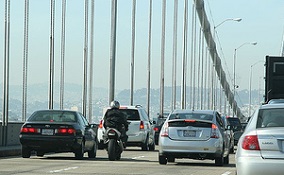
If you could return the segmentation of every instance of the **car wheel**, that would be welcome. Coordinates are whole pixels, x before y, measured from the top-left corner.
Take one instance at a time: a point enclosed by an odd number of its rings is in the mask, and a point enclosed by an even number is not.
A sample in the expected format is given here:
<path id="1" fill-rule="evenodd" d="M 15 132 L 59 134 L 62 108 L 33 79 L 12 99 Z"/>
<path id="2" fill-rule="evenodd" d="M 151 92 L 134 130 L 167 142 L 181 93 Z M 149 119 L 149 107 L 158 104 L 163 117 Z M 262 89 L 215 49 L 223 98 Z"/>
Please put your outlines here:
<path id="1" fill-rule="evenodd" d="M 224 164 L 228 165 L 229 163 L 229 153 L 224 159 Z"/>
<path id="2" fill-rule="evenodd" d="M 82 142 L 80 146 L 76 151 L 75 149 L 75 158 L 79 160 L 82 160 L 84 156 L 84 142 Z"/>
<path id="3" fill-rule="evenodd" d="M 94 144 L 91 150 L 89 151 L 88 152 L 88 157 L 91 158 L 95 158 L 96 157 L 97 147 L 97 143 L 94 143 Z"/>
<path id="4" fill-rule="evenodd" d="M 154 151 L 155 149 L 155 145 L 154 140 L 150 146 L 149 144 L 149 151 Z"/>
<path id="5" fill-rule="evenodd" d="M 230 153 L 234 153 L 234 147 L 233 145 L 230 149 Z"/>
<path id="6" fill-rule="evenodd" d="M 162 155 L 159 155 L 159 164 L 166 165 L 167 164 L 167 160 L 166 156 Z"/>
<path id="7" fill-rule="evenodd" d="M 143 143 L 141 147 L 142 151 L 148 151 L 149 149 L 149 137 L 147 136 L 145 143 Z"/>
<path id="8" fill-rule="evenodd" d="M 22 146 L 22 157 L 25 158 L 30 158 L 31 154 L 31 151 L 28 147 Z"/>
<path id="9" fill-rule="evenodd" d="M 104 141 L 100 141 L 98 144 L 98 149 L 101 150 L 105 148 L 105 146 Z"/>
<path id="10" fill-rule="evenodd" d="M 215 165 L 219 166 L 223 166 L 224 164 L 224 158 L 222 154 L 221 157 L 216 157 L 215 160 Z"/>

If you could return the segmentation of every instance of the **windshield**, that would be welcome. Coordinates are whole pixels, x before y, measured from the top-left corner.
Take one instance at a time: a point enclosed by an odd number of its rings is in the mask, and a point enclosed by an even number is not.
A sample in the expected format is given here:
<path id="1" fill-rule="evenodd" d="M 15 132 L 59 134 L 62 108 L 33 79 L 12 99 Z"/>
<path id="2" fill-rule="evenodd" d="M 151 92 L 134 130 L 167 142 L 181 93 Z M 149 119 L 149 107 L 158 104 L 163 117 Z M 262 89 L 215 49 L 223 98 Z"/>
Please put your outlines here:
<path id="1" fill-rule="evenodd" d="M 171 114 L 169 118 L 170 120 L 175 119 L 196 119 L 205 120 L 212 121 L 213 119 L 213 115 L 208 114 L 196 113 L 175 113 Z"/>
<path id="2" fill-rule="evenodd" d="M 74 112 L 64 111 L 37 111 L 27 120 L 30 121 L 38 121 L 61 122 L 74 122 L 76 121 L 76 117 Z"/>

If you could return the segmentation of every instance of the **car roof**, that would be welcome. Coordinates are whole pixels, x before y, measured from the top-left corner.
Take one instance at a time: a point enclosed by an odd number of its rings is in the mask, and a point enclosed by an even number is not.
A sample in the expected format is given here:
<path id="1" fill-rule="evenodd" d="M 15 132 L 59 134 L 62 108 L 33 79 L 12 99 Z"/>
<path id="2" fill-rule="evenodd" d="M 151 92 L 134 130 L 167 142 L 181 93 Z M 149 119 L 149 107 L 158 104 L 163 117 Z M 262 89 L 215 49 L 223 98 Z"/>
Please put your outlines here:
<path id="1" fill-rule="evenodd" d="M 121 105 L 119 109 L 135 109 L 144 108 L 140 105 L 130 106 L 127 106 Z"/>
<path id="2" fill-rule="evenodd" d="M 273 103 L 269 104 L 265 104 L 260 106 L 260 109 L 267 109 L 280 108 L 284 108 L 284 103 Z"/>
<path id="3" fill-rule="evenodd" d="M 42 110 L 37 110 L 33 112 L 73 112 L 78 113 L 80 112 L 72 110 L 68 110 L 64 109 L 66 110 L 54 109 L 46 109 Z"/>
<path id="4" fill-rule="evenodd" d="M 197 110 L 183 109 L 177 109 L 179 110 L 175 110 L 171 113 L 199 113 L 208 114 L 212 114 L 212 115 L 217 111 L 211 110 Z"/>

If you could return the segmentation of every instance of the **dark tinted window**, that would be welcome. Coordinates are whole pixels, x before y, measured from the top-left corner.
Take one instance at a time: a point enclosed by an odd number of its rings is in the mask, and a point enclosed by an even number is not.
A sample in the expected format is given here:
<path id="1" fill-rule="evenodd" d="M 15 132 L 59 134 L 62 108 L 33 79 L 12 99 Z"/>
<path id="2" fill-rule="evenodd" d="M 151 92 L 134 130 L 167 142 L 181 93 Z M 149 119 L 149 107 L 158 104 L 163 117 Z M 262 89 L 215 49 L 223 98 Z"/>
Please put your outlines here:
<path id="1" fill-rule="evenodd" d="M 135 120 L 133 121 L 137 120 L 141 120 L 140 119 L 139 115 L 138 110 L 132 109 L 120 109 L 123 114 L 127 116 L 127 120 Z"/>
<path id="2" fill-rule="evenodd" d="M 66 111 L 37 111 L 27 120 L 30 121 L 36 121 L 53 122 L 76 122 L 76 116 L 74 112 Z"/>
<path id="3" fill-rule="evenodd" d="M 236 118 L 230 117 L 226 119 L 230 122 L 229 123 L 233 129 L 233 131 L 241 131 L 242 130 L 242 126 L 240 121 L 239 118 Z"/>
<path id="4" fill-rule="evenodd" d="M 169 118 L 170 120 L 175 119 L 198 119 L 212 121 L 213 119 L 213 115 L 208 114 L 196 113 L 174 113 L 172 114 L 171 114 Z"/>

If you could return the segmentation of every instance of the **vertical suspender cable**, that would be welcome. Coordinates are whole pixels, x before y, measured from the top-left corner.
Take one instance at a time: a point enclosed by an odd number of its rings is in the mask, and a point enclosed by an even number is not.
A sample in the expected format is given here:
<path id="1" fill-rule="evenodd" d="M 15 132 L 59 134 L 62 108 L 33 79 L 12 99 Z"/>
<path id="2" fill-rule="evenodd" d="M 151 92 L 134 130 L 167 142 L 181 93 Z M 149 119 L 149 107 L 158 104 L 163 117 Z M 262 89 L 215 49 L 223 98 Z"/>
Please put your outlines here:
<path id="1" fill-rule="evenodd" d="M 148 43 L 148 64 L 147 68 L 148 74 L 147 91 L 147 114 L 150 115 L 150 96 L 151 88 L 150 84 L 151 76 L 151 47 L 152 31 L 152 0 L 149 0 L 149 27 L 148 36 L 149 34 Z"/>
<path id="2" fill-rule="evenodd" d="M 173 33 L 173 52 L 172 69 L 172 101 L 171 110 L 177 109 L 176 108 L 176 73 L 177 51 L 177 29 L 178 7 L 178 0 L 175 0 L 174 3 L 174 10 Z"/>
<path id="3" fill-rule="evenodd" d="M 83 93 L 82 100 L 83 98 L 82 111 L 83 115 L 86 116 L 87 97 L 87 73 L 88 55 L 88 0 L 85 0 L 85 34 L 84 51 L 83 69 Z"/>
<path id="4" fill-rule="evenodd" d="M 26 119 L 27 109 L 26 111 L 27 105 L 27 78 L 28 60 L 28 39 L 29 15 L 29 0 L 25 0 L 25 8 L 24 25 L 24 42 L 23 59 L 23 83 L 22 100 L 22 121 L 25 121 Z"/>
<path id="5" fill-rule="evenodd" d="M 4 54 L 4 74 L 3 93 L 3 110 L 2 129 L 2 145 L 5 146 L 7 145 L 7 141 L 8 123 L 8 112 L 9 106 L 8 108 L 9 102 L 9 62 L 10 42 L 10 0 L 5 0 L 5 27 Z"/>
<path id="6" fill-rule="evenodd" d="M 50 38 L 50 55 L 49 76 L 49 109 L 53 109 L 53 105 L 54 85 L 54 23 L 55 17 L 54 19 L 55 13 L 55 1 L 53 0 L 51 0 L 51 21 Z"/>
<path id="7" fill-rule="evenodd" d="M 135 52 L 135 28 L 136 12 L 136 0 L 131 1 L 133 2 L 132 13 L 132 41 L 131 58 L 131 75 L 130 96 L 130 105 L 133 105 L 133 99 L 134 83 L 134 60 L 135 54 L 134 56 Z"/>
<path id="8" fill-rule="evenodd" d="M 201 71 L 200 73 L 201 69 L 201 54 L 202 54 L 201 52 L 202 48 L 201 50 L 202 37 L 201 39 L 202 35 L 202 29 L 200 26 L 199 33 L 199 39 L 198 43 L 199 41 L 198 50 L 197 71 L 197 102 L 196 100 L 197 106 L 196 104 L 197 109 L 200 109 L 201 99 L 201 91 L 202 93 L 201 86 Z"/>
<path id="9" fill-rule="evenodd" d="M 162 3 L 162 28 L 161 35 L 162 33 L 161 40 L 161 67 L 160 84 L 160 115 L 163 115 L 164 101 L 164 68 L 165 50 L 165 31 L 166 13 L 166 0 L 163 0 Z"/>
<path id="10" fill-rule="evenodd" d="M 114 100 L 114 96 L 115 82 L 115 66 L 116 42 L 116 35 L 117 17 L 117 0 L 112 0 L 111 18 L 111 34 L 110 55 L 110 75 L 109 92 L 109 103 Z"/>
<path id="11" fill-rule="evenodd" d="M 204 37 L 203 33 L 201 33 L 202 37 L 202 41 L 201 45 L 202 49 L 201 54 L 202 52 L 201 61 L 201 78 L 200 76 L 201 82 L 201 93 L 200 106 L 201 111 L 204 107 L 204 83 L 205 82 L 204 79 L 204 75 L 205 71 L 204 66 Z"/>
<path id="12" fill-rule="evenodd" d="M 191 90 L 190 89 L 189 100 L 189 106 L 192 110 L 193 102 L 193 95 L 194 97 L 193 91 L 194 87 L 193 86 L 193 59 L 192 60 L 193 56 L 193 50 L 194 34 L 194 18 L 195 14 L 194 7 L 194 3 L 192 6 L 192 14 L 191 19 L 192 23 L 191 28 L 191 45 L 190 62 L 190 75 L 189 86 Z"/>
<path id="13" fill-rule="evenodd" d="M 61 69 L 60 86 L 60 109 L 63 109 L 64 107 L 64 89 L 65 69 L 65 35 L 66 17 L 66 0 L 62 0 L 62 23 L 61 40 Z"/>
<path id="14" fill-rule="evenodd" d="M 93 99 L 93 66 L 94 68 L 93 64 L 94 56 L 93 57 L 94 45 L 94 1 L 96 0 L 91 0 L 91 21 L 90 36 L 91 34 L 90 43 L 90 57 L 89 74 L 90 74 L 89 79 L 89 112 L 89 121 L 92 122 L 92 118 L 93 112 L 92 107 L 93 107 L 92 103 Z"/>
<path id="15" fill-rule="evenodd" d="M 191 67 L 192 83 L 192 104 L 191 109 L 193 109 L 194 111 L 195 107 L 196 93 L 195 94 L 196 86 L 196 55 L 196 11 L 194 7 L 193 8 L 193 13 L 192 30 L 192 42 L 191 59 Z M 195 4 L 192 5 L 195 6 Z"/>
<path id="16" fill-rule="evenodd" d="M 182 75 L 181 98 L 181 109 L 186 109 L 186 81 L 187 63 L 187 42 L 188 24 L 188 1 L 186 0 L 184 2 L 184 19 L 183 36 L 183 47 L 182 70 Z"/>

